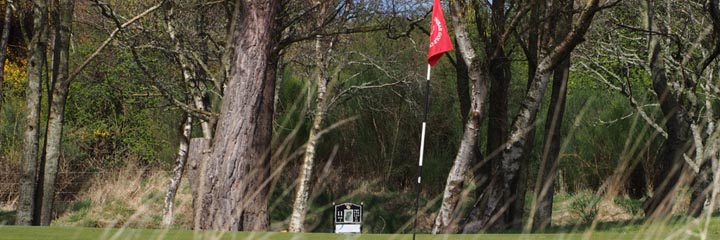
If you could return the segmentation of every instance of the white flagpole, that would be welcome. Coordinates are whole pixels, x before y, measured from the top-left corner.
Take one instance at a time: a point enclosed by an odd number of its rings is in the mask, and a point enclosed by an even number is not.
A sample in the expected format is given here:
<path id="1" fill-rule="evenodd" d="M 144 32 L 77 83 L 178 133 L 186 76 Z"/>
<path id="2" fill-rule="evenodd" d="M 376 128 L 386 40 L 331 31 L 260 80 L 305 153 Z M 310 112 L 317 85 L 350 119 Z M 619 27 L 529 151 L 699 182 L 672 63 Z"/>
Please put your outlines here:
<path id="1" fill-rule="evenodd" d="M 419 200 L 421 192 L 422 174 L 425 142 L 427 121 L 429 102 L 430 83 L 431 71 L 432 66 L 428 63 L 426 82 L 426 86 L 424 107 L 424 111 L 422 127 L 421 142 L 420 146 L 418 170 L 418 175 L 416 189 L 417 187 L 416 200 L 416 205 L 414 222 L 413 229 L 413 240 L 415 240 L 416 235 L 417 221 L 419 209 Z"/>

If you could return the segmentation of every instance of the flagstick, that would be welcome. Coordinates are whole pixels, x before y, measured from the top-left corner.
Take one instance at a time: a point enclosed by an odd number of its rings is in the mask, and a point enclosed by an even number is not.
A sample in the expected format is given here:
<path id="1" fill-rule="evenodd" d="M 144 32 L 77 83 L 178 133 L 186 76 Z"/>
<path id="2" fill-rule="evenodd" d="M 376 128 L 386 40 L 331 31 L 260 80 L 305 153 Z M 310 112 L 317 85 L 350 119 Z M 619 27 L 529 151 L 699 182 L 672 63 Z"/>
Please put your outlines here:
<path id="1" fill-rule="evenodd" d="M 415 216 L 413 228 L 413 240 L 415 240 L 416 235 L 417 221 L 419 209 L 419 199 L 421 192 L 422 186 L 421 188 L 422 176 L 424 151 L 426 131 L 429 101 L 430 83 L 431 69 L 431 65 L 428 64 L 427 72 L 426 85 L 425 99 L 424 106 L 424 113 L 422 127 L 421 142 L 419 154 L 418 176 L 417 183 L 417 187 Z"/>

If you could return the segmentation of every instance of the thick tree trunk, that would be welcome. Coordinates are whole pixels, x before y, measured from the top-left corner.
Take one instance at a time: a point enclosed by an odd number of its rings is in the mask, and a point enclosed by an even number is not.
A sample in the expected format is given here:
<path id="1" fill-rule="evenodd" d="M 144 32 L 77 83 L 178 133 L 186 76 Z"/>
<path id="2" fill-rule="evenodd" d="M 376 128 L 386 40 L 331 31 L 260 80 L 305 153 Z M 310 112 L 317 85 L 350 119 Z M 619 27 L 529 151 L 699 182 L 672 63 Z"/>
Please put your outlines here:
<path id="1" fill-rule="evenodd" d="M 2 33 L 0 39 L 0 105 L 3 101 L 4 97 L 4 88 L 3 90 L 4 82 L 4 69 L 6 57 L 6 50 L 9 37 L 10 27 L 10 23 L 12 15 L 12 8 L 13 0 L 6 0 L 5 3 L 5 13 L 3 23 Z"/>
<path id="2" fill-rule="evenodd" d="M 436 217 L 432 232 L 433 234 L 440 233 L 451 233 L 456 231 L 457 215 L 457 206 L 460 199 L 463 186 L 463 182 L 471 161 L 475 157 L 476 151 L 478 132 L 480 123 L 483 118 L 485 104 L 485 100 L 487 96 L 487 83 L 489 76 L 486 75 L 487 71 L 472 47 L 466 25 L 462 16 L 465 10 L 457 3 L 451 4 L 452 18 L 455 26 L 456 36 L 458 47 L 464 57 L 462 59 L 468 67 L 468 75 L 472 83 L 471 91 L 472 100 L 467 122 L 465 123 L 464 134 L 460 147 L 454 161 L 447 180 L 443 196 L 441 207 Z"/>
<path id="3" fill-rule="evenodd" d="M 186 112 L 182 129 L 182 134 L 179 138 L 179 144 L 178 153 L 173 170 L 173 174 L 168 184 L 168 188 L 167 188 L 164 201 L 162 225 L 169 226 L 173 224 L 174 214 L 174 200 L 182 178 L 188 157 L 189 144 L 192 130 L 192 118 Z"/>
<path id="4" fill-rule="evenodd" d="M 456 65 L 456 90 L 458 94 L 458 97 L 461 114 L 461 118 L 463 123 L 467 122 L 471 106 L 470 84 L 468 73 L 468 68 L 464 60 L 460 49 L 455 49 L 457 62 Z M 479 195 L 484 186 L 488 184 L 489 177 L 491 174 L 491 165 L 487 159 L 485 159 L 480 149 L 479 142 L 476 142 L 476 146 L 473 147 L 477 152 L 471 163 L 471 169 L 473 173 L 473 180 L 475 184 L 477 195 Z M 457 45 L 457 40 L 454 44 Z"/>
<path id="5" fill-rule="evenodd" d="M 279 0 L 243 0 L 238 19 L 242 26 L 236 29 L 234 63 L 224 97 L 217 129 L 208 161 L 200 163 L 201 182 L 195 212 L 195 229 L 262 231 L 269 227 L 268 206 L 268 194 L 270 147 L 272 128 L 274 89 L 275 85 L 275 61 L 274 56 L 279 34 L 274 30 L 278 28 L 278 16 L 281 4 Z"/>
<path id="6" fill-rule="evenodd" d="M 39 144 L 40 106 L 42 74 L 46 60 L 46 50 L 48 45 L 47 38 L 47 2 L 44 0 L 33 0 L 33 11 L 34 19 L 33 36 L 29 46 L 30 56 L 27 67 L 27 78 L 28 86 L 26 90 L 26 113 L 25 130 L 23 140 L 23 156 L 17 210 L 16 224 L 21 225 L 30 225 L 33 221 L 35 205 L 35 200 L 34 195 L 36 190 L 38 151 Z"/>
<path id="7" fill-rule="evenodd" d="M 40 225 L 48 226 L 52 219 L 54 199 L 55 198 L 57 173 L 62 149 L 62 139 L 64 119 L 64 111 L 70 82 L 68 78 L 69 68 L 69 53 L 70 37 L 72 29 L 72 19 L 73 15 L 74 1 L 70 0 L 60 0 L 55 3 L 58 8 L 55 13 L 56 25 L 54 28 L 54 37 L 52 77 L 52 94 L 50 97 L 50 106 L 46 132 L 45 145 L 44 166 L 37 166 L 44 169 L 43 174 L 37 177 L 44 179 L 38 187 L 40 198 Z"/>
<path id="8" fill-rule="evenodd" d="M 473 81 L 473 103 L 472 112 L 465 125 L 463 138 L 461 144 L 450 171 L 443 194 L 442 204 L 434 223 L 433 234 L 442 233 L 451 233 L 456 232 L 455 226 L 457 222 L 457 206 L 459 202 L 463 188 L 463 183 L 470 163 L 477 153 L 476 147 L 480 120 L 482 119 L 482 113 L 481 108 L 484 104 L 484 96 L 482 99 L 478 97 L 484 95 L 486 90 L 479 90 L 485 85 L 486 77 Z"/>
<path id="9" fill-rule="evenodd" d="M 550 73 L 562 60 L 569 56 L 571 52 L 582 40 L 590 25 L 595 14 L 599 9 L 599 0 L 590 0 L 585 6 L 569 34 L 540 61 L 532 84 L 518 114 L 515 119 L 509 139 L 509 143 L 503 151 L 498 173 L 493 178 L 487 192 L 486 206 L 482 215 L 478 222 L 478 229 L 503 229 L 508 227 L 512 224 L 518 224 L 513 222 L 517 216 L 511 210 L 521 196 L 517 188 L 521 171 L 521 161 L 528 139 L 528 134 L 531 130 L 541 101 L 548 83 Z"/>

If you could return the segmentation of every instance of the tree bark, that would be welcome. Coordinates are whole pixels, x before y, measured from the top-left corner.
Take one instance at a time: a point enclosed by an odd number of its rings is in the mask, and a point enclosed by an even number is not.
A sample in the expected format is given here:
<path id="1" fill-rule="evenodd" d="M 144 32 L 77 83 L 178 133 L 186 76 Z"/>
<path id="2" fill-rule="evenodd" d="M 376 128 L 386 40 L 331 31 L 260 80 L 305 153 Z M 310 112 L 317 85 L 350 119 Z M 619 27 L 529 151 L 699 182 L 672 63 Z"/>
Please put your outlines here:
<path id="1" fill-rule="evenodd" d="M 550 226 L 552 219 L 552 208 L 554 193 L 555 180 L 557 175 L 558 161 L 561 144 L 561 132 L 565 109 L 565 102 L 570 70 L 570 57 L 568 56 L 554 69 L 553 84 L 550 103 L 547 114 L 545 129 L 545 137 L 542 158 L 534 191 L 535 197 L 534 209 L 531 210 L 532 231 L 541 231 Z M 553 31 L 555 36 L 553 37 L 554 45 L 558 44 L 562 37 L 568 34 L 569 28 L 572 27 L 572 19 L 573 1 L 557 1 L 560 5 L 554 14 L 558 16 L 557 26 Z"/>
<path id="2" fill-rule="evenodd" d="M 268 188 L 270 160 L 270 145 L 272 129 L 273 107 L 275 80 L 275 54 L 279 35 L 277 31 L 281 2 L 277 0 L 264 0 L 258 1 L 245 0 L 237 2 L 243 5 L 237 17 L 242 26 L 235 29 L 235 53 L 229 82 L 226 87 L 217 129 L 222 130 L 215 133 L 209 160 L 200 164 L 201 178 L 195 216 L 195 229 L 232 230 L 259 231 L 265 230 L 269 227 L 268 206 Z"/>
<path id="3" fill-rule="evenodd" d="M 181 182 L 183 173 L 186 165 L 192 126 L 192 117 L 186 113 L 184 118 L 183 133 L 180 137 L 178 154 L 176 158 L 176 164 L 173 170 L 173 174 L 168 184 L 164 201 L 163 216 L 162 225 L 169 226 L 173 223 L 174 215 L 174 200 L 179 186 Z M 207 111 L 202 98 L 204 93 L 199 86 L 196 71 L 187 56 L 181 42 L 177 37 L 177 33 L 175 23 L 174 6 L 169 7 L 166 17 L 167 31 L 174 44 L 175 51 L 177 54 L 177 58 L 186 86 L 189 90 L 189 97 L 197 109 L 203 111 Z M 204 139 L 212 139 L 212 130 L 208 121 L 200 119 Z"/>
<path id="4" fill-rule="evenodd" d="M 497 55 L 493 56 L 489 62 L 490 80 L 489 105 L 487 132 L 487 145 L 486 151 L 491 162 L 498 163 L 499 155 L 500 151 L 507 140 L 509 123 L 508 120 L 508 103 L 509 85 L 512 75 L 510 70 L 511 63 L 500 44 L 500 39 L 505 30 L 505 23 L 506 19 L 505 12 L 505 1 L 501 0 L 492 2 L 492 24 L 490 40 L 486 44 L 486 53 L 490 56 L 497 51 Z"/>
<path id="5" fill-rule="evenodd" d="M 207 162 L 209 157 L 211 139 L 203 138 L 190 138 L 189 147 L 187 157 L 187 171 L 188 181 L 191 189 L 193 202 L 193 209 L 199 208 L 199 186 L 204 185 L 203 179 L 201 179 L 201 171 L 202 163 Z M 193 226 L 198 226 L 198 221 L 200 219 L 193 214 L 194 220 Z M 197 215 L 197 212 L 193 213 Z"/>
<path id="6" fill-rule="evenodd" d="M 181 182 L 188 156 L 189 145 L 192 128 L 192 118 L 189 114 L 185 113 L 184 122 L 182 126 L 182 133 L 179 139 L 179 144 L 178 153 L 173 170 L 173 174 L 168 184 L 168 188 L 167 188 L 164 201 L 162 225 L 169 226 L 173 224 L 174 214 L 174 201 L 176 194 Z"/>
<path id="7" fill-rule="evenodd" d="M 203 98 L 206 92 L 197 79 L 197 72 L 198 72 L 186 54 L 186 50 L 181 41 L 177 36 L 177 32 L 175 23 L 176 19 L 173 6 L 172 6 L 167 10 L 166 21 L 168 34 L 173 42 L 175 53 L 176 51 L 176 57 L 181 69 L 183 78 L 195 108 L 201 111 L 207 111 Z M 213 131 L 208 121 L 200 119 L 200 121 L 203 137 L 210 139 L 212 138 Z"/>
<path id="8" fill-rule="evenodd" d="M 44 0 L 33 0 L 33 7 L 34 22 L 33 29 L 33 36 L 29 46 L 30 56 L 27 67 L 27 79 L 28 85 L 26 91 L 26 115 L 25 128 L 23 140 L 23 153 L 17 210 L 16 224 L 21 225 L 30 225 L 33 221 L 35 202 L 34 196 L 36 188 L 37 169 L 39 138 L 39 122 L 42 74 L 46 60 L 48 18 L 47 13 L 47 2 Z"/>
<path id="9" fill-rule="evenodd" d="M 62 149 L 62 139 L 64 119 L 64 113 L 67 96 L 70 83 L 68 78 L 69 68 L 69 53 L 70 37 L 72 29 L 72 19 L 73 15 L 74 1 L 70 0 L 56 0 L 55 4 L 57 8 L 55 15 L 54 38 L 52 76 L 51 80 L 52 84 L 52 94 L 50 97 L 50 106 L 45 141 L 45 146 L 44 165 L 38 166 L 44 169 L 44 174 L 37 177 L 43 179 L 38 188 L 41 201 L 40 208 L 40 225 L 44 226 L 48 226 L 52 219 L 54 199 L 55 198 L 57 173 Z"/>
<path id="10" fill-rule="evenodd" d="M 677 96 L 668 85 L 670 79 L 667 75 L 659 37 L 654 37 L 650 34 L 649 45 L 649 62 L 654 91 L 658 97 L 668 137 L 663 144 L 655 163 L 659 170 L 659 174 L 655 176 L 653 183 L 654 187 L 653 195 L 645 201 L 644 208 L 646 216 L 654 218 L 667 216 L 671 213 L 675 198 L 673 193 L 678 190 L 679 183 L 682 172 L 683 164 L 683 155 L 688 149 L 690 143 L 688 138 L 689 128 L 688 123 L 681 118 L 686 115 L 686 111 L 682 105 L 678 102 Z M 646 18 L 646 24 L 651 33 L 655 27 L 651 20 L 652 18 L 652 6 L 647 5 Z"/>
<path id="11" fill-rule="evenodd" d="M 491 58 L 484 62 L 489 73 L 490 90 L 489 95 L 489 105 L 487 131 L 486 151 L 487 155 L 477 154 L 473 163 L 473 171 L 475 186 L 476 206 L 481 206 L 481 198 L 490 182 L 494 167 L 498 162 L 499 153 L 507 139 L 508 129 L 508 94 L 511 77 L 511 64 L 504 51 L 502 36 L 506 31 L 506 0 L 492 1 L 491 10 L 490 24 L 483 23 L 482 10 L 478 4 L 473 5 L 476 15 L 476 23 L 479 32 L 489 32 L 490 37 L 483 37 L 485 44 L 485 54 Z M 472 208 L 462 225 L 462 232 L 473 232 L 481 212 L 481 208 Z M 485 31 L 486 25 L 491 26 Z"/>
<path id="12" fill-rule="evenodd" d="M 535 146 L 536 130 L 535 125 L 536 119 L 534 115 L 529 121 L 533 126 L 527 134 L 526 143 L 522 150 L 522 154 L 518 162 L 520 162 L 517 179 L 509 185 L 519 197 L 506 206 L 507 210 L 507 214 L 500 218 L 494 227 L 497 229 L 508 227 L 508 228 L 521 229 L 522 225 L 527 188 L 528 168 Z M 528 40 L 526 56 L 528 63 L 527 80 L 525 94 L 529 92 L 533 84 L 536 80 L 536 76 L 539 60 L 539 55 L 541 50 L 547 50 L 548 46 L 543 44 L 543 36 L 547 36 L 553 32 L 555 22 L 548 12 L 552 10 L 552 1 L 536 1 L 532 10 L 530 28 Z M 499 150 L 495 161 L 497 166 L 501 165 L 502 151 L 507 145 L 507 136 Z M 494 174 L 500 174 L 499 171 Z"/>
<path id="13" fill-rule="evenodd" d="M 709 193 L 711 192 L 713 178 L 712 159 L 706 159 L 700 167 L 699 171 L 693 182 L 691 186 L 691 200 L 690 204 L 688 208 L 688 215 L 696 218 L 701 216 L 702 213 L 705 209 L 705 205 L 706 201 L 710 199 Z M 715 210 L 711 210 L 710 209 L 711 213 Z"/>
<path id="14" fill-rule="evenodd" d="M 328 79 L 324 73 L 328 70 L 325 61 L 326 55 L 323 51 L 328 50 L 332 47 L 322 43 L 327 39 L 318 34 L 315 39 L 315 57 L 315 68 L 314 77 L 315 83 L 310 85 L 316 87 L 315 109 L 312 123 L 305 149 L 302 166 L 300 170 L 300 178 L 296 190 L 295 199 L 293 205 L 293 210 L 290 217 L 289 228 L 290 232 L 304 232 L 304 221 L 308 207 L 308 203 L 311 192 L 311 181 L 315 158 L 317 143 L 320 137 L 319 133 L 321 129 L 327 110 L 327 89 Z M 326 11 L 330 5 L 319 1 L 312 2 L 319 6 L 316 16 L 316 27 L 321 29 Z"/>
<path id="15" fill-rule="evenodd" d="M 7 51 L 6 50 L 9 38 L 10 27 L 10 23 L 12 15 L 12 8 L 13 0 L 5 0 L 5 13 L 3 23 L 2 33 L 0 39 L 0 105 L 4 100 L 4 81 L 5 77 L 4 73 L 4 69 Z"/>
<path id="16" fill-rule="evenodd" d="M 595 14 L 599 9 L 599 0 L 592 0 L 586 3 L 573 27 L 571 32 L 556 46 L 546 55 L 540 61 L 532 84 L 513 124 L 508 143 L 503 151 L 498 173 L 493 178 L 487 192 L 487 198 L 485 209 L 478 223 L 480 229 L 503 229 L 509 227 L 515 217 L 509 209 L 515 205 L 519 198 L 524 198 L 519 193 L 517 189 L 522 164 L 521 160 L 528 140 L 528 134 L 532 128 L 536 114 L 548 83 L 550 73 L 563 59 L 567 58 L 573 49 L 581 42 L 590 25 Z"/>
<path id="17" fill-rule="evenodd" d="M 532 228 L 533 231 L 541 231 L 550 226 L 552 218 L 552 207 L 555 190 L 554 190 L 558 167 L 558 157 L 560 152 L 561 142 L 561 131 L 565 108 L 565 103 L 570 66 L 570 59 L 568 58 L 560 64 L 554 73 L 553 80 L 553 89 L 550 104 L 547 115 L 547 121 L 545 127 L 546 136 L 543 156 L 538 174 L 538 181 L 536 181 L 535 193 L 536 205 Z"/>
<path id="18" fill-rule="evenodd" d="M 464 18 L 464 13 L 465 9 L 461 3 L 451 2 L 452 19 L 455 26 L 456 38 L 459 50 L 462 54 L 462 59 L 468 67 L 468 75 L 472 83 L 471 91 L 472 100 L 467 122 L 465 124 L 463 138 L 459 149 L 454 161 L 448 177 L 443 195 L 442 203 L 435 220 L 432 233 L 451 233 L 456 231 L 457 211 L 457 206 L 460 199 L 463 186 L 463 182 L 471 161 L 475 157 L 479 126 L 484 114 L 485 100 L 487 96 L 487 83 L 489 76 L 487 76 L 487 69 L 483 69 L 484 66 L 472 46 L 469 36 Z"/>
<path id="19" fill-rule="evenodd" d="M 470 110 L 471 104 L 470 88 L 468 72 L 468 67 L 465 63 L 460 49 L 456 49 L 455 52 L 457 61 L 456 62 L 456 91 L 457 91 L 460 110 L 462 121 L 463 123 L 467 122 L 468 115 Z M 457 40 L 456 40 L 454 45 L 458 45 Z"/>
<path id="20" fill-rule="evenodd" d="M 315 76 L 316 96 L 315 103 L 316 103 L 312 126 L 309 133 L 308 140 L 306 144 L 302 167 L 300 170 L 300 177 L 296 192 L 293 208 L 289 224 L 289 232 L 303 232 L 305 215 L 308 208 L 308 200 L 311 193 L 310 184 L 315 158 L 316 146 L 320 136 L 319 135 L 326 112 L 327 108 L 326 94 L 327 90 L 327 80 L 323 75 L 324 58 L 322 42 L 322 37 L 318 36 L 315 41 L 315 54 L 316 65 Z"/>

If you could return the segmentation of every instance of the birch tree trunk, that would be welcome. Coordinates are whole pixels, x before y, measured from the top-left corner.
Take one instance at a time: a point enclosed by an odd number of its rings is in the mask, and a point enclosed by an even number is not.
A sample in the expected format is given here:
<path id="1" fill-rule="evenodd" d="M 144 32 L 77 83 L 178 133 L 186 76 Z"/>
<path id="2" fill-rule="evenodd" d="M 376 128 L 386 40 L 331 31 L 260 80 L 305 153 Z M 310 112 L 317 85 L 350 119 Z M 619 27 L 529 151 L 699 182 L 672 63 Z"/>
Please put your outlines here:
<path id="1" fill-rule="evenodd" d="M 459 51 L 462 53 L 462 59 L 468 68 L 468 77 L 472 83 L 471 90 L 471 100 L 470 113 L 465 124 L 463 138 L 449 174 L 443 194 L 442 203 L 434 222 L 432 234 L 455 232 L 457 223 L 457 206 L 460 199 L 463 186 L 463 182 L 471 161 L 475 157 L 476 151 L 478 133 L 480 122 L 483 118 L 485 103 L 487 96 L 487 84 L 488 80 L 487 71 L 484 67 L 471 44 L 465 21 L 465 7 L 463 3 L 457 2 L 451 2 L 452 21 L 455 26 L 456 39 Z"/>
<path id="2" fill-rule="evenodd" d="M 557 175 L 558 161 L 558 157 L 560 152 L 562 123 L 564 116 L 567 91 L 567 87 L 570 71 L 570 58 L 568 55 L 554 70 L 552 91 L 550 103 L 547 114 L 545 129 L 545 138 L 542 158 L 534 191 L 535 197 L 534 209 L 531 209 L 530 218 L 532 224 L 529 224 L 533 231 L 541 231 L 550 226 L 552 218 L 552 208 L 554 193 L 555 180 Z M 573 1 L 568 0 L 558 1 L 560 11 L 555 12 L 558 16 L 557 26 L 555 29 L 554 44 L 559 44 L 560 38 L 568 34 L 569 29 L 572 25 L 572 19 Z"/>
<path id="3" fill-rule="evenodd" d="M 0 105 L 3 101 L 4 97 L 4 88 L 3 90 L 4 82 L 4 69 L 6 57 L 6 50 L 9 38 L 10 27 L 10 23 L 12 15 L 12 8 L 13 0 L 5 0 L 5 13 L 3 23 L 2 33 L 0 39 Z"/>
<path id="4" fill-rule="evenodd" d="M 235 53 L 229 82 L 226 87 L 217 129 L 208 161 L 200 163 L 201 179 L 195 212 L 195 229 L 261 231 L 269 228 L 268 207 L 268 194 L 270 147 L 272 128 L 274 89 L 275 85 L 275 55 L 279 34 L 277 30 L 281 4 L 280 0 L 242 0 L 237 3 L 242 5 L 237 19 L 242 26 L 235 28 Z"/>
<path id="5" fill-rule="evenodd" d="M 201 111 L 206 111 L 207 109 L 203 99 L 207 91 L 202 87 L 197 78 L 197 70 L 191 60 L 187 55 L 188 54 L 181 41 L 177 36 L 177 31 L 175 23 L 176 19 L 174 7 L 170 7 L 167 12 L 166 18 L 167 30 L 168 34 L 173 42 L 174 48 L 178 62 L 180 66 L 183 78 L 195 108 Z M 203 135 L 203 137 L 210 139 L 212 138 L 213 131 L 208 121 L 200 119 L 200 123 Z"/>
<path id="6" fill-rule="evenodd" d="M 562 60 L 566 58 L 577 45 L 582 42 L 585 34 L 591 25 L 593 17 L 600 9 L 598 0 L 591 0 L 586 3 L 581 12 L 570 33 L 564 37 L 562 41 L 540 60 L 535 77 L 520 110 L 513 123 L 508 145 L 503 150 L 498 174 L 494 176 L 490 186 L 486 192 L 487 200 L 485 204 L 483 213 L 477 224 L 480 229 L 496 228 L 501 229 L 508 227 L 514 219 L 512 214 L 509 210 L 519 198 L 525 197 L 518 195 L 517 185 L 526 183 L 518 183 L 518 177 L 520 176 L 521 164 L 520 160 L 523 155 L 527 143 L 528 135 L 532 128 L 535 117 L 548 83 L 550 73 Z"/>
<path id="7" fill-rule="evenodd" d="M 327 108 L 327 97 L 326 95 L 328 82 L 323 73 L 324 63 L 324 57 L 321 36 L 317 36 L 315 42 L 315 55 L 316 65 L 315 76 L 316 96 L 315 103 L 316 103 L 312 126 L 310 130 L 304 154 L 302 167 L 300 173 L 299 183 L 297 187 L 292 213 L 290 218 L 289 227 L 289 232 L 304 232 L 304 221 L 308 207 L 308 200 L 311 193 L 310 184 L 315 159 L 316 147 L 319 137 L 318 133 L 320 132 Z"/>
<path id="8" fill-rule="evenodd" d="M 186 114 L 183 126 L 183 133 L 180 137 L 178 154 L 176 158 L 176 164 L 173 170 L 173 174 L 168 184 L 164 201 L 163 216 L 162 225 L 167 226 L 173 225 L 174 213 L 174 200 L 184 172 L 187 160 L 192 126 L 192 117 Z M 177 60 L 180 66 L 183 78 L 189 91 L 189 97 L 197 109 L 203 111 L 207 110 L 202 98 L 205 92 L 200 89 L 197 78 L 196 70 L 187 56 L 181 42 L 177 37 L 177 33 L 175 25 L 175 18 L 173 5 L 168 9 L 166 17 L 167 31 L 174 44 L 175 51 L 177 55 Z M 204 138 L 208 139 L 212 139 L 212 131 L 209 122 L 201 119 L 200 122 Z"/>
<path id="9" fill-rule="evenodd" d="M 470 113 L 471 102 L 470 89 L 470 85 L 468 73 L 468 67 L 465 63 L 463 59 L 462 53 L 460 49 L 455 49 L 455 55 L 457 60 L 456 63 L 456 90 L 458 95 L 458 99 L 462 121 L 463 123 L 467 122 L 469 111 Z M 456 40 L 454 45 L 458 45 L 457 40 Z"/>
<path id="10" fill-rule="evenodd" d="M 325 73 L 327 69 L 325 49 L 330 52 L 333 44 L 327 45 L 322 42 L 328 39 L 318 34 L 315 39 L 315 71 L 314 75 L 316 91 L 315 108 L 312 126 L 310 130 L 304 154 L 302 167 L 300 170 L 300 176 L 289 224 L 289 232 L 304 232 L 304 221 L 308 207 L 308 201 L 311 193 L 310 182 L 312 175 L 315 157 L 317 143 L 320 137 L 319 133 L 327 111 L 327 96 L 328 78 Z M 321 29 L 326 12 L 331 5 L 315 0 L 314 4 L 318 6 L 316 17 L 316 27 Z"/>
<path id="11" fill-rule="evenodd" d="M 69 51 L 70 37 L 72 29 L 72 24 L 74 1 L 70 0 L 56 0 L 55 5 L 57 6 L 56 15 L 56 25 L 54 28 L 54 38 L 52 76 L 52 96 L 50 96 L 50 105 L 45 142 L 44 166 L 38 166 L 44 169 L 44 174 L 40 176 L 43 180 L 39 187 L 41 196 L 40 221 L 40 225 L 44 226 L 48 226 L 52 219 L 53 207 L 56 189 L 56 181 L 62 145 L 62 139 L 64 119 L 64 111 L 70 82 L 68 78 L 69 68 Z"/>
<path id="12" fill-rule="evenodd" d="M 26 91 L 26 114 L 25 129 L 23 139 L 23 153 L 17 210 L 16 224 L 21 225 L 30 225 L 33 221 L 35 202 L 34 196 L 36 188 L 37 169 L 39 138 L 39 122 L 42 74 L 46 60 L 48 16 L 47 15 L 47 2 L 44 0 L 33 0 L 33 14 L 34 18 L 33 31 L 33 36 L 29 46 L 30 57 L 28 61 L 27 70 L 27 79 L 28 85 Z"/>
<path id="13" fill-rule="evenodd" d="M 552 207 L 554 194 L 555 181 L 558 169 L 558 157 L 560 152 L 562 123 L 565 109 L 565 101 L 569 76 L 570 64 L 570 58 L 563 61 L 554 72 L 553 81 L 553 89 L 551 97 L 549 110 L 547 114 L 545 144 L 543 152 L 543 156 L 538 174 L 538 181 L 536 181 L 535 194 L 536 207 L 533 216 L 532 231 L 541 231 L 550 226 L 552 218 Z"/>
<path id="14" fill-rule="evenodd" d="M 175 163 L 175 167 L 173 169 L 173 174 L 169 182 L 164 201 L 162 225 L 169 226 L 173 224 L 174 216 L 174 200 L 183 175 L 188 157 L 189 144 L 192 130 L 192 117 L 186 113 L 184 118 L 185 118 L 182 129 L 182 134 L 179 138 L 179 148 Z"/>

